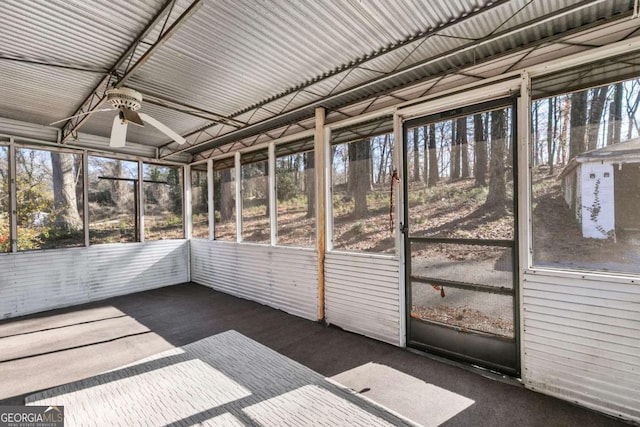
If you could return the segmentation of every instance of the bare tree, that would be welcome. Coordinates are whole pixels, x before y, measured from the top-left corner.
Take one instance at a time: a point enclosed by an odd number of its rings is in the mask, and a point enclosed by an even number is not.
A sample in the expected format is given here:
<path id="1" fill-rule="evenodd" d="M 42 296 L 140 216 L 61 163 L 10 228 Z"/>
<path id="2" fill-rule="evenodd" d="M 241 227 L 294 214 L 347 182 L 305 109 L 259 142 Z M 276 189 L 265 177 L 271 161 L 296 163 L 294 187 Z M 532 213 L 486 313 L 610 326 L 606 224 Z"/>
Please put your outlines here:
<path id="1" fill-rule="evenodd" d="M 439 175 L 438 156 L 436 148 L 436 128 L 434 123 L 429 126 L 429 172 L 428 185 L 431 186 L 435 185 L 439 180 Z"/>
<path id="2" fill-rule="evenodd" d="M 221 170 L 220 171 L 220 217 L 222 221 L 232 220 L 235 203 L 232 185 L 231 168 L 226 168 Z"/>
<path id="3" fill-rule="evenodd" d="M 349 165 L 348 176 L 348 182 L 349 194 L 355 200 L 354 215 L 357 217 L 363 216 L 368 212 L 366 196 L 371 189 L 370 174 L 369 170 L 371 153 L 370 140 L 366 139 L 364 140 L 348 144 Z"/>
<path id="4" fill-rule="evenodd" d="M 556 114 L 558 98 L 556 97 L 550 97 L 548 100 L 547 123 L 547 153 L 549 168 L 549 176 L 554 174 L 555 159 L 557 126 L 558 120 L 556 120 Z"/>
<path id="5" fill-rule="evenodd" d="M 609 120 L 607 136 L 607 145 L 620 143 L 621 139 L 622 115 L 623 83 L 618 83 L 614 85 L 613 101 L 609 107 Z"/>
<path id="6" fill-rule="evenodd" d="M 124 208 L 130 198 L 128 192 L 128 183 L 123 180 L 111 180 L 111 199 L 120 209 Z M 111 171 L 109 173 L 112 177 L 117 178 L 124 178 L 125 176 L 123 168 L 123 164 L 121 160 L 117 160 L 112 163 Z"/>
<path id="7" fill-rule="evenodd" d="M 423 178 L 424 182 L 428 187 L 429 183 L 429 147 L 428 126 L 423 126 L 422 130 L 423 140 L 423 153 L 424 157 L 423 164 Z"/>
<path id="8" fill-rule="evenodd" d="M 637 80 L 630 82 L 630 90 L 627 91 L 626 101 L 626 105 L 627 115 L 629 122 L 627 130 L 627 140 L 632 138 L 632 135 L 634 127 L 640 134 L 640 127 L 636 117 L 636 113 L 640 105 L 640 90 L 638 90 L 638 81 Z M 635 99 L 633 98 L 635 94 Z"/>
<path id="9" fill-rule="evenodd" d="M 587 108 L 588 91 L 581 91 L 572 94 L 571 97 L 570 122 L 569 157 L 570 160 L 579 154 L 584 152 L 586 148 L 585 139 L 586 134 Z"/>
<path id="10" fill-rule="evenodd" d="M 487 142 L 485 134 L 482 114 L 476 114 L 474 117 L 474 130 L 475 152 L 475 186 L 486 186 L 487 159 Z"/>
<path id="11" fill-rule="evenodd" d="M 461 178 L 468 178 L 470 175 L 469 171 L 468 148 L 467 125 L 467 117 L 463 117 L 458 119 L 457 124 L 457 137 L 459 149 L 461 154 Z"/>
<path id="12" fill-rule="evenodd" d="M 314 171 L 315 165 L 315 151 L 309 151 L 304 154 L 305 185 L 306 189 L 307 197 L 307 210 L 306 217 L 311 218 L 315 216 L 315 175 Z"/>
<path id="13" fill-rule="evenodd" d="M 74 154 L 50 152 L 52 168 L 55 212 L 54 224 L 59 227 L 63 227 L 74 230 L 81 229 L 83 222 L 79 214 L 76 193 L 76 172 L 74 166 Z"/>
<path id="14" fill-rule="evenodd" d="M 599 129 L 607 96 L 608 86 L 603 86 L 598 88 L 592 89 L 592 96 L 589 111 L 588 120 L 587 143 L 587 150 L 592 150 L 597 148 L 597 144 Z"/>
<path id="15" fill-rule="evenodd" d="M 419 128 L 413 128 L 413 167 L 412 182 L 420 182 L 420 175 L 419 152 Z"/>
<path id="16" fill-rule="evenodd" d="M 452 139 L 451 143 L 450 166 L 450 181 L 456 180 L 460 178 L 460 149 L 458 132 L 457 125 L 457 121 L 453 120 L 451 123 L 452 133 L 451 131 Z"/>
<path id="17" fill-rule="evenodd" d="M 564 96 L 559 113 L 558 119 L 561 123 L 559 138 L 560 156 L 560 164 L 566 164 L 567 160 L 567 147 L 569 124 L 569 114 L 571 107 L 571 103 L 569 95 Z"/>
<path id="18" fill-rule="evenodd" d="M 507 136 L 507 114 L 505 109 L 500 110 L 491 111 L 491 149 L 489 175 L 489 189 L 487 198 L 485 205 L 498 212 L 502 212 L 505 210 L 506 198 L 505 159 L 505 152 Z"/>

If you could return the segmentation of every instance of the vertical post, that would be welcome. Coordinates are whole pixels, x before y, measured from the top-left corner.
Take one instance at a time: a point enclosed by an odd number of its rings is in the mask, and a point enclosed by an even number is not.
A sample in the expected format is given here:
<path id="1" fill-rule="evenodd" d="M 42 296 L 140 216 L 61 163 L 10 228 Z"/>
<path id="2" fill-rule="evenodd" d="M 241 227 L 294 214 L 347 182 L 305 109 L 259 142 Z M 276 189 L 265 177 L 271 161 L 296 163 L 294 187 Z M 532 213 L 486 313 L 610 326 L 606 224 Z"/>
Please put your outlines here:
<path id="1" fill-rule="evenodd" d="M 144 210 L 144 198 L 143 169 L 143 162 L 138 160 L 138 175 L 136 192 L 137 196 L 137 204 L 139 215 L 139 241 L 144 243 L 145 237 Z"/>
<path id="2" fill-rule="evenodd" d="M 83 159 L 82 163 L 83 167 L 83 199 L 84 237 L 84 242 L 86 248 L 90 245 L 90 233 L 89 202 L 89 167 L 88 154 L 86 150 L 84 150 L 83 155 Z"/>
<path id="3" fill-rule="evenodd" d="M 525 371 L 524 354 L 524 302 L 523 298 L 525 278 L 525 272 L 531 264 L 532 258 L 531 234 L 532 228 L 530 182 L 530 160 L 529 143 L 531 132 L 531 116 L 530 112 L 531 100 L 531 80 L 527 72 L 523 72 L 521 79 L 520 97 L 518 98 L 517 113 L 517 155 L 518 181 L 517 196 L 518 204 L 517 208 L 518 212 L 517 247 L 519 255 L 519 267 L 518 282 L 515 286 L 518 306 L 518 312 L 515 320 L 519 328 L 520 365 L 523 376 Z"/>
<path id="4" fill-rule="evenodd" d="M 318 107 L 315 111 L 315 129 L 314 140 L 316 187 L 316 236 L 318 260 L 318 320 L 322 321 L 325 317 L 325 298 L 324 265 L 326 249 L 326 175 L 325 171 L 326 165 L 325 117 L 326 115 L 324 107 Z"/>
<path id="5" fill-rule="evenodd" d="M 325 187 L 325 224 L 325 231 L 326 235 L 325 240 L 325 252 L 333 250 L 333 238 L 334 234 L 332 204 L 333 204 L 332 181 L 332 171 L 331 138 L 332 132 L 330 128 L 326 126 L 324 136 L 324 152 L 325 166 L 324 171 L 321 172 L 324 177 Z"/>
<path id="6" fill-rule="evenodd" d="M 235 152 L 235 177 L 236 185 L 235 189 L 236 203 L 236 225 L 237 241 L 239 244 L 242 240 L 242 198 L 241 165 L 241 156 L 240 152 Z"/>
<path id="7" fill-rule="evenodd" d="M 214 196 L 214 187 L 213 164 L 213 160 L 209 159 L 207 162 L 207 186 L 208 196 L 207 200 L 208 208 L 208 222 L 209 240 L 214 240 L 215 236 L 214 234 L 215 226 Z"/>
<path id="8" fill-rule="evenodd" d="M 404 197 L 403 184 L 404 186 L 403 165 L 404 159 L 402 154 L 403 152 L 404 136 L 401 116 L 396 112 L 393 117 L 393 129 L 394 135 L 392 157 L 392 167 L 397 170 L 400 180 L 400 184 L 393 188 L 393 192 L 395 203 L 393 214 L 395 219 L 394 229 L 395 239 L 396 253 L 398 257 L 399 269 L 398 298 L 399 296 L 399 317 L 400 321 L 399 330 L 399 343 L 401 347 L 406 346 L 406 325 L 407 321 L 406 304 L 405 257 L 404 236 L 400 231 L 400 224 L 404 222 Z M 391 185 L 397 185 L 393 183 Z"/>
<path id="9" fill-rule="evenodd" d="M 270 242 L 272 246 L 277 244 L 277 214 L 276 191 L 276 184 L 275 167 L 276 163 L 275 154 L 275 143 L 271 142 L 268 145 L 268 186 L 269 190 L 268 198 L 270 218 Z"/>
<path id="10" fill-rule="evenodd" d="M 10 199 L 10 230 L 11 252 L 17 252 L 17 243 L 18 239 L 17 232 L 17 196 L 16 173 L 16 148 L 12 137 L 10 138 L 9 151 L 9 163 L 10 185 L 9 191 Z"/>
<path id="11" fill-rule="evenodd" d="M 191 173 L 191 165 L 187 165 L 183 167 L 184 181 L 183 179 L 184 185 L 183 209 L 184 215 L 183 220 L 185 239 L 191 239 L 192 237 L 193 224 L 192 223 L 192 196 Z"/>

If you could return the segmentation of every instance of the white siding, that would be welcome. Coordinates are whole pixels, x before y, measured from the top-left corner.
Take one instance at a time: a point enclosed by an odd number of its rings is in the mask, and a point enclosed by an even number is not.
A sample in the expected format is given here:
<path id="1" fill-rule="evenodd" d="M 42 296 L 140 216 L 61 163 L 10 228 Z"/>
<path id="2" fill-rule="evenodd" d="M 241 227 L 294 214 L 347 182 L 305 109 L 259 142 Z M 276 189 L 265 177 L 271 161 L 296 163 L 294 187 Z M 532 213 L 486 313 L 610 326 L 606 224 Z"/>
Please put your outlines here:
<path id="1" fill-rule="evenodd" d="M 318 283 L 317 254 L 312 249 L 213 241 L 198 239 L 191 239 L 191 281 L 236 296 L 261 303 L 310 320 L 318 320 Z"/>
<path id="2" fill-rule="evenodd" d="M 527 387 L 620 417 L 640 422 L 640 280 L 627 279 L 567 272 L 529 271 L 525 274 L 524 287 L 524 346 L 523 379 Z"/>
<path id="3" fill-rule="evenodd" d="M 399 267 L 398 258 L 373 255 L 337 253 L 327 253 L 325 260 L 325 305 L 327 322 L 357 333 L 400 346 Z"/>
<path id="4" fill-rule="evenodd" d="M 601 239 L 606 239 L 614 232 L 615 224 L 614 181 L 614 172 L 612 164 L 605 164 L 590 162 L 588 163 L 583 163 L 580 168 L 580 187 L 577 189 L 579 197 L 577 210 L 581 211 L 582 237 Z M 596 184 L 598 188 L 596 192 Z"/>
<path id="5" fill-rule="evenodd" d="M 188 242 L 184 240 L 167 240 L 154 242 L 98 245 L 87 247 L 25 252 L 10 254 L 0 254 L 0 318 L 13 317 L 107 298 L 181 283 L 188 281 Z"/>

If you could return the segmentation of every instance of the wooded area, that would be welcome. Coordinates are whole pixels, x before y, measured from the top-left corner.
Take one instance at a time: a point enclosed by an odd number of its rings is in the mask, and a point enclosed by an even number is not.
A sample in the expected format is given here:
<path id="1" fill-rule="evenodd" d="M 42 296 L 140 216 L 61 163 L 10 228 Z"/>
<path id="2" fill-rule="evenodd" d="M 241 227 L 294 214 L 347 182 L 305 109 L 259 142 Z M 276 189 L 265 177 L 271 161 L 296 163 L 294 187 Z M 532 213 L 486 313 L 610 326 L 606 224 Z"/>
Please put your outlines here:
<path id="1" fill-rule="evenodd" d="M 511 109 L 503 108 L 422 125 L 409 130 L 407 141 L 407 178 L 410 187 L 408 204 L 414 232 L 427 235 L 442 233 L 446 224 L 456 224 L 459 235 L 499 238 L 511 234 L 493 223 L 513 216 L 513 156 L 515 148 L 510 134 L 513 118 Z M 638 138 L 640 131 L 637 114 L 640 103 L 640 84 L 637 79 L 532 101 L 531 165 L 534 179 L 533 194 L 534 218 L 557 213 L 562 190 L 557 176 L 573 157 L 588 151 Z M 391 191 L 400 191 L 400 187 L 391 185 L 393 137 L 391 133 L 381 133 L 335 145 L 331 148 L 334 240 L 335 249 L 393 252 L 389 205 Z M 82 157 L 76 154 L 17 148 L 16 153 L 17 174 L 18 250 L 82 245 L 82 213 L 84 206 L 82 184 Z M 89 166 L 89 191 L 90 233 L 92 243 L 136 241 L 135 188 L 137 184 L 137 162 L 92 157 Z M 279 244 L 313 245 L 315 235 L 314 152 L 305 151 L 278 156 L 276 164 L 276 188 Z M 146 230 L 147 239 L 177 237 L 182 233 L 181 180 L 179 169 L 145 165 L 144 180 L 155 181 L 144 184 Z M 242 171 L 243 227 L 248 241 L 269 242 L 267 157 L 263 160 L 244 162 Z M 235 168 L 226 166 L 214 170 L 216 238 L 235 240 Z M 0 251 L 10 251 L 9 226 L 8 148 L 0 146 Z M 192 173 L 193 212 L 196 223 L 194 235 L 207 238 L 207 179 L 206 170 Z M 571 206 L 567 206 L 564 214 L 552 220 L 568 229 L 577 227 Z M 539 239 L 550 220 L 536 221 L 536 248 L 548 246 Z"/>

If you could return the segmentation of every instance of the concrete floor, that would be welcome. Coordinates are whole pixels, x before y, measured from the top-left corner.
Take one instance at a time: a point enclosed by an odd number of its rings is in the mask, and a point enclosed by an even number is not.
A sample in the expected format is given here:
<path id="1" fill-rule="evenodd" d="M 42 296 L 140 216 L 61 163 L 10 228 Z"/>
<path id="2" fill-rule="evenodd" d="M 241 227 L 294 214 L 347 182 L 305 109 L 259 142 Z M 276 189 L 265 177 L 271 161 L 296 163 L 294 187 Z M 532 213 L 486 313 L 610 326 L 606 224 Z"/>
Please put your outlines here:
<path id="1" fill-rule="evenodd" d="M 0 405 L 23 404 L 26 396 L 38 391 L 103 373 L 152 355 L 230 330 L 234 330 L 319 373 L 357 391 L 393 411 L 424 425 L 463 426 L 619 426 L 625 423 L 553 398 L 529 391 L 519 386 L 487 378 L 477 373 L 360 336 L 295 317 L 259 304 L 229 296 L 195 284 L 185 284 L 135 294 L 61 310 L 0 322 Z"/>

